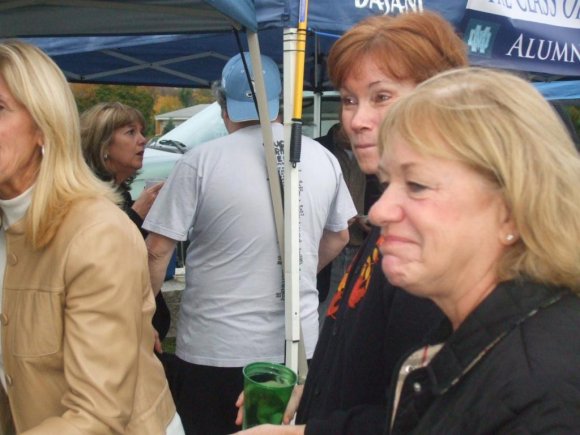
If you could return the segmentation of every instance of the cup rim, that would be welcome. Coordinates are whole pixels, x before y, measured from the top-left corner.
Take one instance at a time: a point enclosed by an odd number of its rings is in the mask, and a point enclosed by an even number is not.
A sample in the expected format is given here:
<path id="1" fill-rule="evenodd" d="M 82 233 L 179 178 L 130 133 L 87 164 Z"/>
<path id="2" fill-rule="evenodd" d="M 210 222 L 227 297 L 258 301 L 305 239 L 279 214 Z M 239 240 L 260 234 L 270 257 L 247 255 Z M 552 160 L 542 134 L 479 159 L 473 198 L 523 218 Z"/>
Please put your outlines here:
<path id="1" fill-rule="evenodd" d="M 297 378 L 297 374 L 291 369 L 283 364 L 267 362 L 253 362 L 243 367 L 243 373 L 244 379 L 255 385 L 259 385 L 263 388 L 272 389 L 278 389 L 292 387 L 296 386 Z M 283 371 L 287 374 L 291 376 L 291 383 L 287 385 L 265 385 L 256 381 L 252 380 L 249 374 L 247 374 L 247 371 L 257 365 L 260 365 L 274 369 Z"/>

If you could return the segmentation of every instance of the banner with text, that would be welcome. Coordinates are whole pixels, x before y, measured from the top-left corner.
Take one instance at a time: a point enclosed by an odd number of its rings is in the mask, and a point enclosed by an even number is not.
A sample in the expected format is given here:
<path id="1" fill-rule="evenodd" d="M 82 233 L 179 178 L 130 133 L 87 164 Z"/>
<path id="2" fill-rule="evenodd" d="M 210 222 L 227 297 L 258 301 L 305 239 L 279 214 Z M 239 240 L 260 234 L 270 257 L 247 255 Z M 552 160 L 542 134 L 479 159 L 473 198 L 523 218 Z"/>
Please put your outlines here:
<path id="1" fill-rule="evenodd" d="M 469 50 L 470 60 L 474 64 L 510 69 L 515 69 L 538 73 L 568 76 L 580 76 L 580 0 L 468 0 L 465 14 L 460 27 Z"/>

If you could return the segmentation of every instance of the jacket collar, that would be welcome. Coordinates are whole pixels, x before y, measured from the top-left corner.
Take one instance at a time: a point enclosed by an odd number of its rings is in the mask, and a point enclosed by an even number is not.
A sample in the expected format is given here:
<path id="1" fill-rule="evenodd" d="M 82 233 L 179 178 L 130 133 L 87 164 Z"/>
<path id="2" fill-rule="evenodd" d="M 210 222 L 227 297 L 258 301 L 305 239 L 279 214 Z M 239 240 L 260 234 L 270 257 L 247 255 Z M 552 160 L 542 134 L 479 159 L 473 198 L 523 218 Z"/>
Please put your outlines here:
<path id="1" fill-rule="evenodd" d="M 445 321 L 432 337 L 431 343 L 446 341 L 444 346 L 427 367 L 428 374 L 435 394 L 443 394 L 456 383 L 490 350 L 506 336 L 514 328 L 536 313 L 540 309 L 551 305 L 561 299 L 569 290 L 562 288 L 550 287 L 527 281 L 508 281 L 501 284 L 472 312 L 453 334 L 449 321 Z"/>
<path id="2" fill-rule="evenodd" d="M 24 235 L 25 231 L 25 219 L 21 219 L 16 222 L 6 229 L 6 234 L 9 234 L 13 236 L 19 236 Z"/>

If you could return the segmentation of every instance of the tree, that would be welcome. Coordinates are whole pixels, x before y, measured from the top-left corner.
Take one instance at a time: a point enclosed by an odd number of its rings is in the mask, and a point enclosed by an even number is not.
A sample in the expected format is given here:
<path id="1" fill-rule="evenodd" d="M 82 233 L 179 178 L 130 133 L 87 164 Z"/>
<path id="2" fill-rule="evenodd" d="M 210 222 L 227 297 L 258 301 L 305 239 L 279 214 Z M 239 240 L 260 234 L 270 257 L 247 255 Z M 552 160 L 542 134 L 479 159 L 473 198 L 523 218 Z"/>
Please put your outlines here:
<path id="1" fill-rule="evenodd" d="M 142 87 L 114 85 L 104 85 L 99 87 L 96 89 L 95 96 L 98 101 L 117 101 L 138 109 L 143 115 L 147 124 L 147 133 L 148 135 L 152 133 L 154 129 L 154 114 L 153 110 L 154 104 L 154 99 L 150 92 Z"/>
<path id="2" fill-rule="evenodd" d="M 580 136 L 580 106 L 568 106 L 567 108 L 571 119 L 579 136 Z"/>
<path id="3" fill-rule="evenodd" d="M 194 103 L 190 105 L 198 104 L 209 103 L 216 101 L 211 92 L 211 90 L 207 89 L 194 89 L 192 90 L 191 90 L 193 102 Z"/>
<path id="4" fill-rule="evenodd" d="M 184 107 L 192 106 L 198 104 L 208 103 L 212 103 L 215 99 L 209 89 L 195 89 L 181 88 L 178 92 L 179 99 Z"/>
<path id="5" fill-rule="evenodd" d="M 95 95 L 96 89 L 98 85 L 88 84 L 71 84 L 71 88 L 75 97 L 79 113 L 81 113 L 98 103 Z"/>
<path id="6" fill-rule="evenodd" d="M 167 95 L 158 95 L 155 100 L 154 109 L 155 114 L 161 114 L 177 110 L 183 108 L 182 102 L 180 100 L 177 96 Z"/>
<path id="7" fill-rule="evenodd" d="M 171 111 L 201 103 L 212 103 L 214 99 L 209 89 L 172 88 L 116 85 L 71 84 L 80 114 L 99 102 L 118 101 L 136 108 L 141 111 L 146 121 L 146 134 L 150 136 L 154 133 L 155 120 L 153 115 Z"/>
<path id="8" fill-rule="evenodd" d="M 154 104 L 154 98 L 149 90 L 144 87 L 113 85 L 76 85 L 72 87 L 77 103 L 78 108 L 80 113 L 100 102 L 110 102 L 117 101 L 138 109 L 144 116 L 146 123 L 146 134 L 149 135 L 153 133 L 154 129 L 154 114 L 153 110 Z"/>
<path id="9" fill-rule="evenodd" d="M 182 105 L 182 107 L 188 107 L 194 105 L 193 96 L 191 89 L 184 88 L 180 88 L 178 92 L 178 98 Z"/>

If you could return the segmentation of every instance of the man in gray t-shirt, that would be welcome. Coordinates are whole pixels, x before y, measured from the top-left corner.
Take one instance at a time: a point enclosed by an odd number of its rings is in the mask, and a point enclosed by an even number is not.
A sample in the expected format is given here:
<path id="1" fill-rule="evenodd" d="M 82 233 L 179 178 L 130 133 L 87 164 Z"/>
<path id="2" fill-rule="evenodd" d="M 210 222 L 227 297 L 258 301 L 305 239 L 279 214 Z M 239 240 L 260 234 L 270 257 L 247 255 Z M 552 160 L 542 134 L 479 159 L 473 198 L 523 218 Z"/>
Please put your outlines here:
<path id="1" fill-rule="evenodd" d="M 229 134 L 194 148 L 179 161 L 156 200 L 143 225 L 150 233 L 147 243 L 150 254 L 150 269 L 153 289 L 160 290 L 165 268 L 177 241 L 189 239 L 186 261 L 186 287 L 182 296 L 177 334 L 177 372 L 174 379 L 174 396 L 187 433 L 224 434 L 235 432 L 236 399 L 243 387 L 241 368 L 252 361 L 284 362 L 284 303 L 282 297 L 282 271 L 270 195 L 261 130 L 240 54 L 230 60 L 223 70 L 221 83 L 215 90 Z M 339 253 L 348 241 L 348 220 L 357 214 L 342 176 L 339 163 L 333 155 L 313 140 L 303 137 L 300 165 L 300 291 L 301 319 L 307 356 L 312 357 L 318 334 L 316 272 Z M 277 118 L 281 85 L 277 64 L 263 55 L 262 61 L 271 121 Z M 275 121 L 272 126 L 276 151 L 280 155 L 283 151 L 283 126 Z"/>

